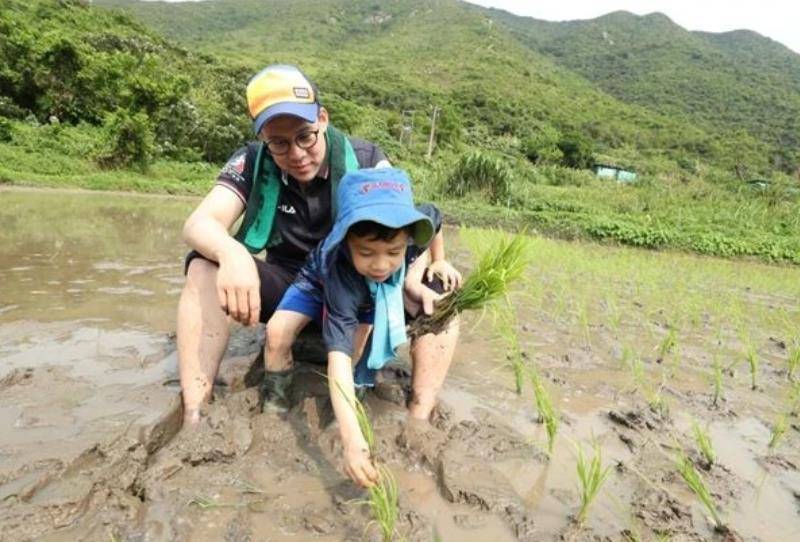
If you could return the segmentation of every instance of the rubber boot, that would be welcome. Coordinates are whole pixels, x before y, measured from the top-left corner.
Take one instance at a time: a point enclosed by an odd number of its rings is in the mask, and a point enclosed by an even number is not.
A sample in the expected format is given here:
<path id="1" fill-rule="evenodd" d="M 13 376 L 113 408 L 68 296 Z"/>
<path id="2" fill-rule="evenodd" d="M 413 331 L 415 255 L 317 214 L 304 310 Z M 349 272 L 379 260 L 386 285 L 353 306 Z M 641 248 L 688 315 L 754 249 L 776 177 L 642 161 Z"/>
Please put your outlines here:
<path id="1" fill-rule="evenodd" d="M 266 371 L 260 388 L 260 392 L 262 403 L 262 413 L 275 412 L 284 413 L 288 411 L 291 406 L 291 395 L 295 371 L 294 367 L 281 371 Z"/>

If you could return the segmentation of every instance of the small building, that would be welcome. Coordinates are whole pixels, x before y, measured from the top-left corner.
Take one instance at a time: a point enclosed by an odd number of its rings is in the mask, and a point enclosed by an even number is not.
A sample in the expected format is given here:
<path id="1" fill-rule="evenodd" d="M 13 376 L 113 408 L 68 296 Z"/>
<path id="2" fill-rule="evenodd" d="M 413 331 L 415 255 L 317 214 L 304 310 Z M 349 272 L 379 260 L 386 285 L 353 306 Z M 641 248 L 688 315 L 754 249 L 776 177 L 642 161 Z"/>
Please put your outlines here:
<path id="1" fill-rule="evenodd" d="M 593 169 L 597 177 L 602 178 L 612 178 L 620 182 L 628 183 L 635 182 L 637 177 L 636 173 L 631 169 L 627 169 L 616 165 L 608 164 L 595 164 Z"/>

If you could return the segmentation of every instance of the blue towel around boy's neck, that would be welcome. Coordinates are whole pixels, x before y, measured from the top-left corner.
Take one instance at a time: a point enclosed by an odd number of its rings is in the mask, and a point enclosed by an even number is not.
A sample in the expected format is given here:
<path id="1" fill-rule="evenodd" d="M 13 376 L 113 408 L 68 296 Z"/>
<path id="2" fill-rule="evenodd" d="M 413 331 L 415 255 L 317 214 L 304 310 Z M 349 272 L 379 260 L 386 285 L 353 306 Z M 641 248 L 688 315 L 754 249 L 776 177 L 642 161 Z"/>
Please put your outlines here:
<path id="1" fill-rule="evenodd" d="M 405 265 L 401 265 L 399 269 L 385 281 L 380 283 L 365 278 L 374 301 L 375 308 L 371 348 L 367 362 L 367 366 L 371 369 L 380 369 L 389 361 L 395 357 L 395 353 L 398 347 L 407 341 L 405 326 L 403 291 L 405 275 Z"/>

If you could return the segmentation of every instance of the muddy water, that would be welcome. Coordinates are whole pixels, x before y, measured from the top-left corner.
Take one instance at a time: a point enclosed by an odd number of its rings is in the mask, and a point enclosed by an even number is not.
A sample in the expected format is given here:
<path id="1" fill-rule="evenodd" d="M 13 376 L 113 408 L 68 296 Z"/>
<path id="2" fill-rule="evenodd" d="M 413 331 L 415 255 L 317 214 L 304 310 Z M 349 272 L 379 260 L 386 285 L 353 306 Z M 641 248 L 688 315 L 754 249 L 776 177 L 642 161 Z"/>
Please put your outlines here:
<path id="1" fill-rule="evenodd" d="M 236 330 L 212 404 L 197 432 L 177 432 L 180 413 L 175 384 L 174 313 L 182 281 L 183 248 L 177 233 L 194 201 L 112 194 L 0 191 L 0 540 L 378 540 L 359 491 L 337 471 L 340 449 L 317 366 L 304 364 L 293 398 L 295 406 L 286 417 L 260 414 L 248 371 L 261 339 L 257 332 Z M 729 390 L 722 408 L 709 409 L 702 333 L 683 345 L 684 360 L 663 390 L 671 408 L 668 417 L 651 411 L 620 364 L 620 339 L 606 327 L 592 326 L 590 344 L 519 296 L 520 335 L 561 412 L 560 432 L 551 458 L 544 453 L 546 438 L 529 388 L 517 397 L 501 345 L 488 318 L 466 317 L 456 360 L 432 426 L 406 423 L 403 406 L 408 380 L 402 359 L 367 400 L 379 441 L 380 455 L 401 484 L 399 533 L 408 540 L 602 540 L 655 539 L 659 532 L 674 540 L 721 539 L 671 466 L 676 445 L 691 450 L 691 419 L 707 422 L 720 459 L 703 475 L 737 537 L 747 540 L 796 540 L 800 534 L 800 484 L 797 424 L 789 429 L 781 448 L 767 454 L 770 414 L 783 375 L 766 367 L 761 382 L 766 392 L 756 396 L 738 388 Z M 613 468 L 582 530 L 571 522 L 578 509 L 574 444 L 593 438 L 602 444 L 604 464 Z M 466 269 L 471 261 L 454 230 L 447 236 L 451 257 Z M 632 325 L 624 342 L 643 340 L 644 330 Z"/>

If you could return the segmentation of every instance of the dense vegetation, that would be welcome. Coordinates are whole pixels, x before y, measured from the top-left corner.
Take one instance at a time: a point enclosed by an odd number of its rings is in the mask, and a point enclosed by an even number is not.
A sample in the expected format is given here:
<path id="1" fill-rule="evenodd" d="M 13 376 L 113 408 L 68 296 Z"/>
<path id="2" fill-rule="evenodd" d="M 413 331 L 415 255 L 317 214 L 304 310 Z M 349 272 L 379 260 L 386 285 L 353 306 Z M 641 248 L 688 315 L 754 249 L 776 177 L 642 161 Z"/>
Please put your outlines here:
<path id="1" fill-rule="evenodd" d="M 205 161 L 220 162 L 250 135 L 242 92 L 250 74 L 269 62 L 299 63 L 321 86 L 323 100 L 339 128 L 380 143 L 395 162 L 412 171 L 420 198 L 435 199 L 455 218 L 528 227 L 564 237 L 587 237 L 653 248 L 674 247 L 721 255 L 749 255 L 800 263 L 798 182 L 786 173 L 798 146 L 759 139 L 757 130 L 724 131 L 714 124 L 642 99 L 640 105 L 560 65 L 557 58 L 516 28 L 495 22 L 498 14 L 453 0 L 406 0 L 389 3 L 336 0 L 224 0 L 180 5 L 114 1 L 138 18 L 65 0 L 4 0 L 0 17 L 0 141 L 0 180 L 199 193 L 208 187 L 215 174 Z M 597 162 L 612 162 L 636 168 L 640 181 L 631 186 L 598 180 L 586 168 Z M 432 107 L 439 107 L 434 157 L 425 158 Z M 770 178 L 770 185 L 760 190 L 741 182 L 748 175 Z M 794 93 L 788 81 L 775 79 L 775 87 Z M 42 147 L 50 150 L 46 163 L 35 156 Z M 748 122 L 759 124 L 755 109 Z M 757 128 L 772 133 L 767 122 Z"/>
<path id="2" fill-rule="evenodd" d="M 625 12 L 615 12 L 593 20 L 556 23 L 515 16 L 498 10 L 491 10 L 491 16 L 496 18 L 524 43 L 561 65 L 582 75 L 624 102 L 640 104 L 663 113 L 685 117 L 691 122 L 716 131 L 723 136 L 732 131 L 742 131 L 753 137 L 732 158 L 744 176 L 763 174 L 773 168 L 792 173 L 800 170 L 800 56 L 780 44 L 753 32 L 739 31 L 717 34 L 686 31 L 662 14 L 656 13 L 641 17 Z"/>

